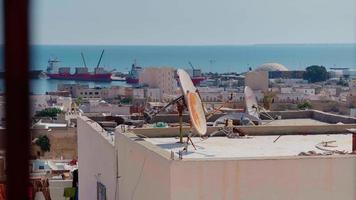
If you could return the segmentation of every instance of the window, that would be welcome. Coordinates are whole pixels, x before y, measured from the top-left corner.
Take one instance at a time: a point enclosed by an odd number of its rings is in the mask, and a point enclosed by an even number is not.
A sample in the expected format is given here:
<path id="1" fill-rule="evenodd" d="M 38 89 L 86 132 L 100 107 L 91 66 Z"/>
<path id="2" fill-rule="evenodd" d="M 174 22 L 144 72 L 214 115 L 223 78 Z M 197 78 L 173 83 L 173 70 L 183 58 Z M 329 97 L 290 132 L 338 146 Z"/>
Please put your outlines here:
<path id="1" fill-rule="evenodd" d="M 105 185 L 99 182 L 97 182 L 97 200 L 107 200 L 106 195 L 106 189 Z"/>

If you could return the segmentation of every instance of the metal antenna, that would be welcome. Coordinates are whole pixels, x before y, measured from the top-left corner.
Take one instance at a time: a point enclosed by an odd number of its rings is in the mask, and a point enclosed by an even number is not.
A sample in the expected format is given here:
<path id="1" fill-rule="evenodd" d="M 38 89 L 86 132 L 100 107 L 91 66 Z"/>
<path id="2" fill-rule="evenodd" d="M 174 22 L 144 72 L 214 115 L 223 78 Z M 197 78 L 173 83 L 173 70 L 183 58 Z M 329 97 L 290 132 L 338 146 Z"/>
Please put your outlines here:
<path id="1" fill-rule="evenodd" d="M 87 67 L 85 59 L 83 52 L 81 52 L 81 55 L 83 63 L 85 67 L 86 69 Z"/>

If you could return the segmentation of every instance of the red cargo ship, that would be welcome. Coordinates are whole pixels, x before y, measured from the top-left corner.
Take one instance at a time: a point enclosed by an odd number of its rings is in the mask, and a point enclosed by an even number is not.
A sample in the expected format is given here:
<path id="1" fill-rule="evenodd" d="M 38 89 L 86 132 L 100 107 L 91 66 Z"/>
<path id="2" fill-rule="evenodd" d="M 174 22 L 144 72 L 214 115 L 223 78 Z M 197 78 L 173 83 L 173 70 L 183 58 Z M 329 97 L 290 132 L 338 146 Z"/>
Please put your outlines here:
<path id="1" fill-rule="evenodd" d="M 91 81 L 111 81 L 112 79 L 111 80 L 112 73 L 107 71 L 102 67 L 99 67 L 104 52 L 103 50 L 96 68 L 94 68 L 94 72 L 89 72 L 87 67 L 85 61 L 83 54 L 82 55 L 83 60 L 84 64 L 84 67 L 76 67 L 75 70 L 75 74 L 71 74 L 70 70 L 72 69 L 69 67 L 59 67 L 57 66 L 60 61 L 57 59 L 49 59 L 47 68 L 46 73 L 47 76 L 52 79 L 70 80 Z"/>
<path id="2" fill-rule="evenodd" d="M 131 84 L 138 84 L 139 82 L 139 78 L 140 74 L 143 70 L 143 68 L 138 66 L 136 63 L 136 59 L 134 63 L 134 65 L 133 63 L 130 71 L 127 77 L 126 78 L 126 83 Z"/>

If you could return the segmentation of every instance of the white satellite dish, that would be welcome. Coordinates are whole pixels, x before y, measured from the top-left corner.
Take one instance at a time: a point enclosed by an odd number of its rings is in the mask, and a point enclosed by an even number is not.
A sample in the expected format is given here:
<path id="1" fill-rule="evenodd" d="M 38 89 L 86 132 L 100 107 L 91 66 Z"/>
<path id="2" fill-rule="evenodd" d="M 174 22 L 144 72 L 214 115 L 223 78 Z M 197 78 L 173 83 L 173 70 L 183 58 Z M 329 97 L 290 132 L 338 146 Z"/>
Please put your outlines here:
<path id="1" fill-rule="evenodd" d="M 182 69 L 178 69 L 177 72 L 179 79 L 180 86 L 188 109 L 191 121 L 192 124 L 195 130 L 201 135 L 205 135 L 207 131 L 207 126 L 206 119 L 204 111 L 200 97 L 197 92 L 197 90 L 192 81 L 189 75 L 186 71 Z"/>
<path id="2" fill-rule="evenodd" d="M 246 107 L 246 112 L 250 115 L 256 117 L 257 119 L 261 119 L 259 117 L 259 107 L 257 101 L 257 99 L 251 88 L 249 86 L 245 86 L 244 91 Z"/>
<path id="3" fill-rule="evenodd" d="M 179 82 L 182 92 L 184 96 L 187 95 L 188 92 L 196 92 L 196 90 L 197 90 L 192 81 L 189 74 L 184 70 L 182 69 L 178 69 L 177 72 L 177 74 L 179 78 Z"/>

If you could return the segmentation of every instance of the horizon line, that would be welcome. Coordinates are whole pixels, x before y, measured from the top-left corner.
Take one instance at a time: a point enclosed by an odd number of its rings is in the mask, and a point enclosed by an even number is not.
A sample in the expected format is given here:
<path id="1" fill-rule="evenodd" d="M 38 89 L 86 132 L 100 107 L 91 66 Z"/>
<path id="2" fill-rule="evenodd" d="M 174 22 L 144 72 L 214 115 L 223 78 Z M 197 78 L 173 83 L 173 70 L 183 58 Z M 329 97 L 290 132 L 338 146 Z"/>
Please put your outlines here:
<path id="1" fill-rule="evenodd" d="M 344 42 L 336 43 L 338 42 L 328 43 L 261 43 L 241 44 L 100 44 L 96 43 L 90 44 L 81 44 L 71 43 L 73 44 L 66 43 L 62 44 L 46 43 L 31 43 L 28 45 L 33 46 L 31 45 L 37 46 L 35 45 L 42 46 L 258 46 L 277 45 L 275 46 L 282 45 L 280 46 L 287 45 L 352 45 L 356 44 L 356 40 L 355 42 Z"/>

